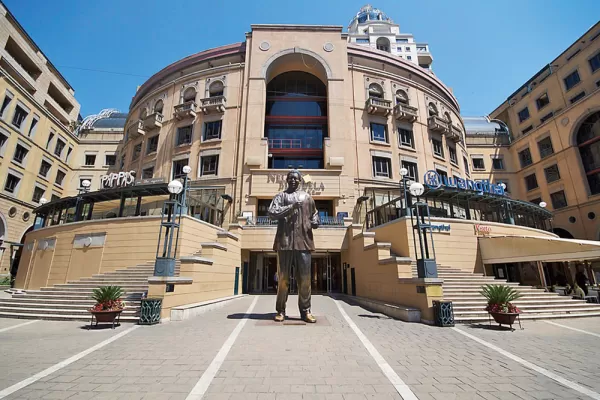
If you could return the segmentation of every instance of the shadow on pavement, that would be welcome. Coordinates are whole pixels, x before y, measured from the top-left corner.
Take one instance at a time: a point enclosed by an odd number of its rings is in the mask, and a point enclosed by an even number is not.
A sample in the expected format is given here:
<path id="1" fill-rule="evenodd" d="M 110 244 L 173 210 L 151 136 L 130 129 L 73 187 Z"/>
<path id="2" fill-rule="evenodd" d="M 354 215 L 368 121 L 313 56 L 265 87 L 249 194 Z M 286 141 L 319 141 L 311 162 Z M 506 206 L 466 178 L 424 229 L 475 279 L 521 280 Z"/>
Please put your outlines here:
<path id="1" fill-rule="evenodd" d="M 249 314 L 241 313 L 234 313 L 236 314 L 231 314 L 226 317 L 229 319 L 241 319 L 245 318 L 255 320 L 271 320 L 275 317 L 276 313 L 269 313 L 263 314 L 253 313 Z"/>
<path id="2" fill-rule="evenodd" d="M 109 330 L 113 328 L 112 323 L 99 323 L 96 327 L 95 322 L 90 328 L 90 324 L 87 324 L 80 326 L 80 329 L 85 330 L 93 330 L 91 331 L 98 330 Z M 114 327 L 115 331 L 116 329 L 122 326 L 121 323 L 115 323 Z"/>
<path id="3" fill-rule="evenodd" d="M 484 324 L 474 324 L 462 325 L 466 328 L 473 329 L 481 329 L 495 331 L 513 331 L 518 330 L 518 323 L 514 325 L 513 324 L 513 329 L 508 326 L 501 326 L 494 324 L 490 325 L 487 323 Z M 517 328 L 514 327 L 516 326 Z"/>

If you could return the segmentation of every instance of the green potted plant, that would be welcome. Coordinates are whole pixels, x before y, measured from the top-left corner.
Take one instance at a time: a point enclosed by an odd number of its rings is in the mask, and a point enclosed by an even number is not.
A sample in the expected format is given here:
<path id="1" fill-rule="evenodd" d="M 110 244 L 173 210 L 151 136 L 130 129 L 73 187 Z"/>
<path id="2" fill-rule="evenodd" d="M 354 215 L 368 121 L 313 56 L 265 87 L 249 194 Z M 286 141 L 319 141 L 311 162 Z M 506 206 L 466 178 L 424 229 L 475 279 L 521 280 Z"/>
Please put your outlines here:
<path id="1" fill-rule="evenodd" d="M 489 284 L 482 287 L 482 291 L 480 293 L 487 299 L 488 303 L 486 309 L 492 316 L 497 323 L 507 325 L 512 325 L 517 317 L 521 312 L 518 308 L 510 303 L 522 296 L 515 289 L 505 285 L 491 285 Z"/>
<path id="2" fill-rule="evenodd" d="M 123 289 L 118 286 L 103 286 L 93 290 L 92 298 L 97 302 L 90 310 L 98 322 L 105 322 L 112 323 L 118 315 L 122 312 L 125 307 L 125 303 L 121 299 L 124 293 Z"/>

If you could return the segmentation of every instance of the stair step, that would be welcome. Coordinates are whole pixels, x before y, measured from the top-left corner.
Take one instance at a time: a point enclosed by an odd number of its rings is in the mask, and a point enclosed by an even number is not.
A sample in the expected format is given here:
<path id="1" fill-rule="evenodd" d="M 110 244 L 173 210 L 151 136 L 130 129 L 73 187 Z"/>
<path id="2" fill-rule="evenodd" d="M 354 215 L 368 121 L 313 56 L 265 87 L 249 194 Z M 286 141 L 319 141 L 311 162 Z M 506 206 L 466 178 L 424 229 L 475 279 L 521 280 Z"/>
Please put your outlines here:
<path id="1" fill-rule="evenodd" d="M 561 310 L 582 309 L 591 308 L 600 310 L 600 306 L 596 304 L 590 303 L 576 303 L 574 304 L 544 305 L 537 304 L 527 305 L 521 305 L 515 304 L 518 308 L 524 311 L 530 312 L 534 312 L 543 311 L 546 309 L 550 309 L 559 311 Z M 453 306 L 453 310 L 458 313 L 465 314 L 467 313 L 478 312 L 485 309 L 485 305 L 482 307 L 474 306 L 464 306 L 461 305 L 457 306 Z"/>
<path id="2" fill-rule="evenodd" d="M 22 301 L 26 299 L 10 300 L 12 299 L 0 299 L 0 307 L 7 307 L 52 308 L 60 309 L 65 307 L 70 308 L 78 308 L 89 309 L 96 303 L 92 300 L 88 301 L 83 301 L 59 303 L 52 303 L 40 302 L 38 298 L 37 301 Z M 126 310 L 135 310 L 140 308 L 140 301 L 126 301 Z"/>
<path id="3" fill-rule="evenodd" d="M 82 299 L 80 298 L 90 299 L 92 294 L 91 292 L 87 293 L 77 292 L 63 292 L 65 291 L 55 292 L 46 291 L 42 292 L 30 292 L 19 294 L 14 294 L 12 298 L 17 298 L 22 296 L 26 296 L 29 298 L 52 298 L 56 299 L 58 298 L 67 300 L 74 299 Z M 142 294 L 143 293 L 137 293 L 133 293 L 127 294 L 122 299 L 125 300 L 140 299 Z"/>
<path id="4" fill-rule="evenodd" d="M 92 295 L 92 288 L 59 288 L 49 287 L 39 289 L 43 292 L 48 293 L 63 294 L 67 293 L 78 294 L 87 294 Z M 126 294 L 132 293 L 136 293 L 140 294 L 146 290 L 125 290 Z"/>
<path id="5" fill-rule="evenodd" d="M 592 303 L 588 303 L 584 300 L 561 299 L 547 298 L 549 299 L 533 300 L 524 300 L 518 299 L 512 303 L 520 307 L 524 305 L 547 304 L 594 304 Z M 487 300 L 483 299 L 479 301 L 472 300 L 466 301 L 453 301 L 453 307 L 460 306 L 483 306 L 487 305 Z"/>
<path id="6" fill-rule="evenodd" d="M 39 314 L 30 313 L 12 312 L 0 311 L 0 317 L 10 318 L 25 319 L 59 320 L 69 321 L 74 320 L 90 322 L 91 318 L 91 314 L 84 315 L 76 314 L 72 315 L 64 314 L 37 313 Z M 136 323 L 140 320 L 138 316 L 131 316 L 122 314 L 120 317 L 120 322 L 122 323 L 129 322 Z"/>
<path id="7" fill-rule="evenodd" d="M 50 310 L 42 308 L 20 307 L 8 307 L 0 305 L 0 314 L 4 312 L 14 312 L 30 314 L 38 314 L 48 312 L 50 311 L 52 314 L 59 315 L 85 315 L 91 317 L 90 313 L 87 308 L 75 309 L 74 308 L 68 309 L 57 309 L 55 308 Z M 124 309 L 121 315 L 124 316 L 134 316 L 139 312 L 136 310 L 132 310 Z"/>
<path id="8" fill-rule="evenodd" d="M 57 284 L 53 286 L 53 289 L 93 289 L 97 288 L 103 284 L 97 285 L 93 283 L 89 283 L 75 283 Z M 113 286 L 120 286 L 123 290 L 128 291 L 126 290 L 134 291 L 138 290 L 140 291 L 144 291 L 148 289 L 148 284 L 135 285 L 131 284 L 124 285 L 120 285 L 116 282 L 110 285 Z M 110 286 L 105 283 L 104 285 Z"/>

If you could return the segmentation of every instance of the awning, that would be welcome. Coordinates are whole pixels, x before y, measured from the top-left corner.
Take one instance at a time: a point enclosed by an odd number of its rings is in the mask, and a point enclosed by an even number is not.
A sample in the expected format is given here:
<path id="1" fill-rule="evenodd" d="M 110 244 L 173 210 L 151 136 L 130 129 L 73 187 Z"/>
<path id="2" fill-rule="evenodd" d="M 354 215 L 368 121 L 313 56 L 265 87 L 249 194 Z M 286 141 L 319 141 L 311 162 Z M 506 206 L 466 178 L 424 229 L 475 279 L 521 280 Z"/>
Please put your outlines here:
<path id="1" fill-rule="evenodd" d="M 528 236 L 491 236 L 489 237 L 479 237 L 478 239 L 482 260 L 484 264 L 507 263 L 537 261 L 548 262 L 573 261 L 600 259 L 600 242 L 596 241 L 569 239 L 554 237 Z"/>

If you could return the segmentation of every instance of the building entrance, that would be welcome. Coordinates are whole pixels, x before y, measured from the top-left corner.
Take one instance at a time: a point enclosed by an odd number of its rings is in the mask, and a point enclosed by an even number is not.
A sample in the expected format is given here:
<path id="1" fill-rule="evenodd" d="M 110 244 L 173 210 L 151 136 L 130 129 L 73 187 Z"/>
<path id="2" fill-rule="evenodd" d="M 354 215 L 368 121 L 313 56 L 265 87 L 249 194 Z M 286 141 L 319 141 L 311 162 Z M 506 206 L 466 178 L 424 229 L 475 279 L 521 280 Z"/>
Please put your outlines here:
<path id="1" fill-rule="evenodd" d="M 339 253 L 313 253 L 311 263 L 311 291 L 314 293 L 338 293 L 342 291 L 342 283 L 341 258 Z M 275 253 L 259 252 L 251 253 L 248 283 L 248 293 L 269 293 L 276 294 L 277 288 L 275 277 L 277 270 L 277 258 Z M 290 294 L 296 294 L 297 290 L 294 270 L 293 266 L 290 276 Z"/>

